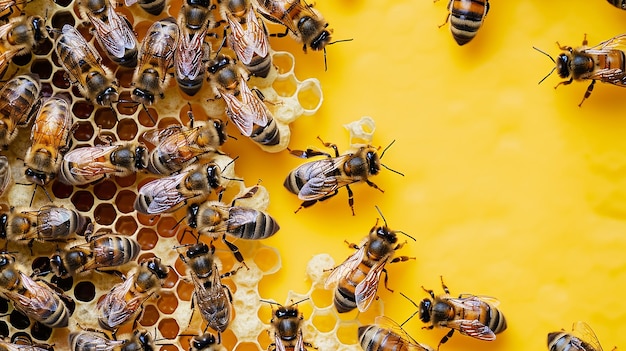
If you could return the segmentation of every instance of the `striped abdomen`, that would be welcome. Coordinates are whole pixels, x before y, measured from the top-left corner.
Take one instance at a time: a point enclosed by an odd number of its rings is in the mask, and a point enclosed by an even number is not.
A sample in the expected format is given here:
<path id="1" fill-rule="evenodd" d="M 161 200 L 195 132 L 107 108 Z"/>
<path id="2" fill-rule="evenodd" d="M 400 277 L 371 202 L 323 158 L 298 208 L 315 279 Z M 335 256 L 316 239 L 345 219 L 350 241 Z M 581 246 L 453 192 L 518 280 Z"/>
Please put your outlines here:
<path id="1" fill-rule="evenodd" d="M 251 240 L 265 239 L 275 234 L 280 228 L 275 219 L 265 212 L 260 211 L 249 208 L 237 207 L 232 207 L 229 211 L 229 218 L 237 218 L 234 222 L 228 224 L 227 232 L 231 235 L 239 238 Z"/>
<path id="2" fill-rule="evenodd" d="M 352 271 L 339 281 L 334 297 L 334 305 L 339 313 L 346 313 L 351 311 L 356 308 L 355 290 L 357 285 L 363 281 L 371 269 L 371 265 L 375 264 L 375 261 L 371 261 L 363 260 L 356 269 Z"/>
<path id="3" fill-rule="evenodd" d="M 548 334 L 547 342 L 549 351 L 601 351 L 596 349 L 592 345 L 578 338 L 571 334 L 564 331 L 559 332 L 553 332 Z"/>
<path id="4" fill-rule="evenodd" d="M 252 140 L 262 145 L 271 146 L 276 145 L 280 143 L 280 132 L 277 124 L 274 118 L 268 115 L 268 123 L 262 127 L 257 125 L 250 136 Z"/>
<path id="5" fill-rule="evenodd" d="M 626 10 L 626 0 L 608 0 L 608 2 L 614 6 L 623 10 Z"/>
<path id="6" fill-rule="evenodd" d="M 455 40 L 459 45 L 463 45 L 467 43 L 475 37 L 478 30 L 481 26 L 489 8 L 488 0 L 450 0 L 449 6 L 450 16 L 450 26 L 452 34 Z"/>

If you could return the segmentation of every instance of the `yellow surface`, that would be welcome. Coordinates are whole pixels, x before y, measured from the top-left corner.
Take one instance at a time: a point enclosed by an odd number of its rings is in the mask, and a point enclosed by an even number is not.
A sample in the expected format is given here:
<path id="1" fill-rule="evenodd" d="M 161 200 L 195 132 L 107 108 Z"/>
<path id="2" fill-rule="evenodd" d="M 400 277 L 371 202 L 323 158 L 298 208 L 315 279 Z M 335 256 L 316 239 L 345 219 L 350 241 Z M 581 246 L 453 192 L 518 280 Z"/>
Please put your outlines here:
<path id="1" fill-rule="evenodd" d="M 397 141 L 384 157 L 383 163 L 406 174 L 404 178 L 385 170 L 372 180 L 385 190 L 383 194 L 363 184 L 354 186 L 356 217 L 350 214 L 345 190 L 330 200 L 293 214 L 300 201 L 281 187 L 286 174 L 303 161 L 284 153 L 268 156 L 252 145 L 237 165 L 240 175 L 260 177 L 272 196 L 269 211 L 280 222 L 281 232 L 264 243 L 281 248 L 283 267 L 260 293 L 282 302 L 290 289 L 303 294 L 310 288 L 303 271 L 311 256 L 328 252 L 339 263 L 353 252 L 342 241 L 358 242 L 376 222 L 378 205 L 392 228 L 406 231 L 417 238 L 398 253 L 415 256 L 416 260 L 389 266 L 389 285 L 396 293 L 379 290 L 387 316 L 402 322 L 414 309 L 398 292 L 402 291 L 417 301 L 425 297 L 421 284 L 440 293 L 439 276 L 443 275 L 453 294 L 465 292 L 499 297 L 510 328 L 489 344 L 456 334 L 442 350 L 546 350 L 546 333 L 564 328 L 570 330 L 573 321 L 585 320 L 595 331 L 606 350 L 625 345 L 626 211 L 626 89 L 599 83 L 582 108 L 577 107 L 588 83 L 578 83 L 553 89 L 560 79 L 555 73 L 538 87 L 537 82 L 554 67 L 550 60 L 532 49 L 534 45 L 555 56 L 560 52 L 554 42 L 579 47 L 585 33 L 593 45 L 625 31 L 626 11 L 617 10 L 602 0 L 570 2 L 522 1 L 492 1 L 490 13 L 474 41 L 458 48 L 447 27 L 437 28 L 446 17 L 446 1 L 330 1 L 315 3 L 334 29 L 334 39 L 355 39 L 327 47 L 328 71 L 324 73 L 321 53 L 302 54 L 288 39 L 272 40 L 273 48 L 295 52 L 297 77 L 319 77 L 326 98 L 318 115 L 301 118 L 292 124 L 291 148 L 321 147 L 315 136 L 337 143 L 341 150 L 348 146 L 348 135 L 342 125 L 369 114 L 378 122 L 373 144 L 386 146 L 393 138 Z M 421 330 L 422 323 L 415 317 L 406 328 L 418 340 L 436 347 L 445 330 Z"/>

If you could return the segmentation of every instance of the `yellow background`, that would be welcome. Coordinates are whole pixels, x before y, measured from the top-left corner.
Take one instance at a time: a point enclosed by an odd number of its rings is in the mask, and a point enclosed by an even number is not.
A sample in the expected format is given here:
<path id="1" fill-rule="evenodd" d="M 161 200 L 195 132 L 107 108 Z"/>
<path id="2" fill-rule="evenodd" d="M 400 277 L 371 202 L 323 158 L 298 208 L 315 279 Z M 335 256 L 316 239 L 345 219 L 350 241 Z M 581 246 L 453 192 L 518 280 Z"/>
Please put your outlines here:
<path id="1" fill-rule="evenodd" d="M 270 156 L 251 144 L 236 169 L 247 179 L 259 176 L 271 194 L 270 212 L 281 225 L 281 232 L 263 243 L 280 248 L 283 268 L 260 288 L 261 296 L 283 302 L 289 289 L 302 294 L 310 289 L 303 270 L 311 256 L 329 252 L 338 264 L 353 252 L 342 241 L 359 242 L 376 222 L 378 205 L 392 228 L 410 233 L 418 242 L 409 242 L 398 254 L 416 256 L 414 261 L 389 265 L 389 285 L 396 293 L 379 288 L 386 315 L 401 323 L 414 309 L 398 292 L 402 291 L 417 301 L 426 296 L 420 285 L 441 292 L 438 276 L 442 275 L 453 294 L 464 292 L 498 297 L 510 327 L 493 342 L 482 342 L 456 334 L 442 350 L 546 350 L 546 333 L 569 328 L 575 320 L 587 321 L 607 350 L 623 345 L 626 278 L 626 90 L 599 82 L 582 108 L 578 108 L 588 82 L 553 88 L 561 79 L 555 74 L 537 85 L 554 64 L 531 47 L 536 46 L 556 57 L 560 52 L 554 42 L 579 47 L 585 33 L 592 46 L 625 31 L 626 13 L 602 1 L 492 1 L 490 11 L 475 40 L 461 48 L 454 42 L 448 27 L 437 28 L 446 18 L 446 0 L 433 3 L 427 0 L 389 1 L 327 0 L 314 3 L 334 29 L 333 39 L 354 39 L 327 47 L 328 72 L 324 72 L 323 55 L 317 52 L 302 53 L 299 46 L 288 39 L 271 39 L 274 49 L 294 52 L 297 78 L 317 77 L 321 82 L 325 100 L 318 114 L 292 122 L 291 148 L 322 147 L 315 137 L 337 143 L 341 151 L 348 146 L 348 135 L 342 125 L 368 114 L 378 123 L 372 144 L 386 146 L 395 138 L 382 163 L 406 174 L 404 178 L 385 170 L 371 180 L 385 190 L 384 194 L 363 184 L 354 186 L 356 216 L 351 216 L 345 190 L 334 198 L 294 214 L 300 201 L 281 186 L 285 176 L 302 161 L 283 152 Z M 405 326 L 415 339 L 435 347 L 445 330 L 425 331 L 416 317 Z"/>

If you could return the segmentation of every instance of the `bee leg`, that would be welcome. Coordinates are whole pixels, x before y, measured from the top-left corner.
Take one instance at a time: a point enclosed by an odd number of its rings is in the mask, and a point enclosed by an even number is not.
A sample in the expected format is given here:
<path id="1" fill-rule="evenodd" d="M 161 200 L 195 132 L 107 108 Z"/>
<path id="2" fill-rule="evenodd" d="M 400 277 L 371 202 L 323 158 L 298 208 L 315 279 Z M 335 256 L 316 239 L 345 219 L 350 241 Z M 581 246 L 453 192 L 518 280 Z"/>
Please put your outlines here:
<path id="1" fill-rule="evenodd" d="M 438 28 L 440 28 L 446 25 L 449 22 L 450 14 L 451 16 L 450 11 L 447 15 L 444 23 L 440 25 L 438 25 Z"/>
<path id="2" fill-rule="evenodd" d="M 222 240 L 228 247 L 233 254 L 237 261 L 241 263 L 247 267 L 247 265 L 245 265 L 244 259 L 237 246 L 226 239 L 226 234 L 224 234 L 223 233 Z"/>
<path id="3" fill-rule="evenodd" d="M 595 84 L 595 80 L 592 80 L 586 91 L 582 100 L 578 106 L 578 107 L 582 107 L 581 106 L 586 99 L 590 96 L 593 90 Z"/>
<path id="4" fill-rule="evenodd" d="M 326 147 L 328 147 L 334 149 L 335 153 L 335 157 L 339 157 L 339 152 L 337 147 L 334 143 L 330 143 L 324 142 L 318 135 L 317 139 Z"/>
<path id="5" fill-rule="evenodd" d="M 366 182 L 369 186 L 374 188 L 382 192 L 383 194 L 384 192 L 384 190 L 380 188 L 374 183 L 368 180 L 365 180 Z"/>
<path id="6" fill-rule="evenodd" d="M 285 28 L 285 32 L 283 33 L 273 33 L 268 35 L 271 37 L 276 37 L 280 38 L 284 37 L 288 35 L 289 29 L 287 28 Z"/>
<path id="7" fill-rule="evenodd" d="M 298 213 L 301 209 L 309 207 L 316 203 L 319 200 L 308 200 L 310 201 L 306 201 L 302 202 L 300 206 L 294 212 L 294 213 Z"/>
<path id="8" fill-rule="evenodd" d="M 402 256 L 400 256 L 393 259 L 388 263 L 392 263 L 401 262 L 407 261 L 411 259 L 416 259 L 416 257 Z"/>
<path id="9" fill-rule="evenodd" d="M 555 90 L 558 86 L 563 85 L 568 85 L 572 83 L 573 82 L 573 78 L 570 78 L 570 79 L 566 81 L 562 81 L 557 84 L 554 88 Z"/>
<path id="10" fill-rule="evenodd" d="M 322 155 L 331 158 L 331 155 L 320 151 L 308 148 L 307 150 L 289 150 L 290 154 L 300 158 L 308 158 L 316 156 L 320 156 Z"/>
<path id="11" fill-rule="evenodd" d="M 353 243 L 350 243 L 346 240 L 343 241 L 351 248 L 357 250 L 360 248 L 357 244 Z"/>
<path id="12" fill-rule="evenodd" d="M 350 185 L 346 185 L 346 187 L 348 194 L 348 202 L 352 212 L 353 217 L 355 214 L 354 209 L 354 205 L 353 192 L 349 186 Z"/>
<path id="13" fill-rule="evenodd" d="M 445 284 L 443 280 L 443 278 L 444 277 L 440 276 L 440 279 L 442 286 L 443 289 L 446 294 L 450 294 L 450 292 L 448 288 Z"/>
<path id="14" fill-rule="evenodd" d="M 382 272 L 385 274 L 384 283 L 385 288 L 389 291 L 393 293 L 395 291 L 389 288 L 388 287 L 388 274 L 387 270 L 383 268 Z"/>
<path id="15" fill-rule="evenodd" d="M 454 329 L 450 329 L 450 331 L 445 335 L 444 336 L 440 341 L 438 345 L 437 350 L 439 350 L 439 348 L 442 344 L 446 343 L 449 339 L 450 338 L 451 338 L 454 333 Z"/>
<path id="16" fill-rule="evenodd" d="M 435 297 L 433 290 L 429 289 L 427 289 L 422 286 L 422 289 L 426 292 L 434 299 Z"/>

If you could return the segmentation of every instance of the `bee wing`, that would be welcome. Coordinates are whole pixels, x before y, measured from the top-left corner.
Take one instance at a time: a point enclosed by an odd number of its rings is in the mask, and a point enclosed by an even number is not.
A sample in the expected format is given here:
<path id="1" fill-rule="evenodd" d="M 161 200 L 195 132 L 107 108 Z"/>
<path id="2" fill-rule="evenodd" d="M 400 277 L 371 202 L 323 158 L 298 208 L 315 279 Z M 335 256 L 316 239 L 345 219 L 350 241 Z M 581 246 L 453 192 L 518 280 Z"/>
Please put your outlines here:
<path id="1" fill-rule="evenodd" d="M 161 22 L 155 22 L 148 31 L 148 35 L 144 39 L 142 47 L 142 51 L 145 51 L 145 55 L 140 53 L 141 59 L 140 65 L 137 67 L 142 67 L 150 62 L 154 57 L 158 57 L 158 71 L 163 73 L 162 82 L 168 77 L 166 73 L 173 64 L 174 54 L 177 48 L 179 37 L 179 27 L 175 24 L 170 24 L 175 26 L 175 33 L 170 33 L 169 29 L 163 26 L 170 26 Z M 170 34 L 174 35 L 176 37 L 172 37 Z"/>
<path id="2" fill-rule="evenodd" d="M 384 316 L 377 316 L 374 321 L 377 326 L 381 328 L 389 330 L 394 333 L 398 335 L 407 342 L 408 347 L 409 345 L 408 351 L 434 351 L 430 346 L 420 343 L 414 340 L 399 324 L 388 317 Z"/>
<path id="3" fill-rule="evenodd" d="M 55 231 L 54 229 L 58 227 L 64 227 L 70 219 L 72 215 L 70 211 L 60 207 L 43 207 L 38 211 L 33 211 L 37 213 L 38 221 L 38 230 L 41 232 L 51 231 Z M 25 213 L 25 211 L 21 213 Z"/>
<path id="4" fill-rule="evenodd" d="M 447 322 L 446 327 L 447 327 L 459 330 L 460 333 L 471 337 L 486 341 L 492 341 L 496 339 L 495 333 L 487 326 L 483 324 L 479 321 L 474 319 L 470 320 L 459 319 L 453 321 Z"/>
<path id="5" fill-rule="evenodd" d="M 117 284 L 106 294 L 104 298 L 97 303 L 97 308 L 99 312 L 99 316 L 105 320 L 107 326 L 114 328 L 129 320 L 129 319 L 138 309 L 143 301 L 142 296 L 134 296 L 128 299 L 126 297 L 134 283 L 134 274 L 131 274 L 124 282 Z"/>
<path id="6" fill-rule="evenodd" d="M 20 272 L 20 279 L 27 293 L 21 294 L 11 291 L 5 292 L 6 296 L 14 302 L 14 307 L 24 313 L 30 316 L 51 315 L 57 310 L 62 302 L 49 287 L 39 284 L 28 276 Z"/>
<path id="7" fill-rule="evenodd" d="M 181 173 L 174 175 L 154 180 L 147 183 L 138 190 L 141 195 L 153 198 L 148 207 L 148 212 L 151 214 L 156 214 L 169 211 L 178 204 L 192 197 L 194 195 L 186 195 L 181 193 L 178 189 L 178 187 L 188 174 L 190 172 L 181 172 Z"/>
<path id="8" fill-rule="evenodd" d="M 182 133 L 184 131 L 182 125 L 170 125 L 165 128 L 161 128 L 151 129 L 143 133 L 143 137 L 145 140 L 154 145 L 158 145 L 169 137 L 178 133 Z"/>
<path id="9" fill-rule="evenodd" d="M 101 146 L 85 147 L 72 150 L 64 155 L 64 161 L 67 162 L 76 164 L 77 165 L 71 168 L 71 173 L 77 175 L 88 177 L 92 177 L 103 174 L 115 172 L 115 169 L 111 163 L 105 160 L 107 155 L 121 146 L 113 145 L 108 146 Z"/>
<path id="10" fill-rule="evenodd" d="M 298 29 L 295 23 L 289 17 L 287 11 L 295 11 L 292 13 L 300 13 L 304 8 L 300 0 L 279 1 L 277 2 L 264 1 L 254 0 L 255 5 L 254 7 L 263 17 L 272 22 L 281 24 L 288 28 L 293 34 L 298 35 Z"/>
<path id="11" fill-rule="evenodd" d="M 351 272 L 358 268 L 359 265 L 362 261 L 365 254 L 365 245 L 361 245 L 358 250 L 351 255 L 342 263 L 338 266 L 334 268 L 329 275 L 325 282 L 325 289 L 329 289 L 336 283 L 347 275 Z"/>
<path id="12" fill-rule="evenodd" d="M 99 54 L 93 47 L 87 43 L 86 39 L 80 34 L 76 28 L 66 23 L 62 28 L 62 35 L 57 40 L 56 44 L 60 46 L 66 46 L 69 51 L 75 58 L 76 62 L 83 61 L 93 66 L 100 66 L 99 63 L 102 60 Z M 72 73 L 80 77 L 81 73 L 80 71 L 75 71 L 76 69 L 81 70 L 77 65 Z M 64 38 L 63 42 L 59 39 Z"/>
<path id="13" fill-rule="evenodd" d="M 253 117 L 249 107 L 244 104 L 233 94 L 226 92 L 221 92 L 220 95 L 224 100 L 227 106 L 227 114 L 233 122 L 243 135 L 248 136 L 252 135 L 253 125 Z"/>
<path id="14" fill-rule="evenodd" d="M 182 35 L 179 41 L 176 57 L 176 71 L 178 76 L 193 79 L 197 78 L 202 72 L 203 66 L 202 62 L 203 56 L 203 49 L 204 39 L 206 35 L 206 25 L 203 30 L 195 33 L 190 37 L 186 34 Z"/>
<path id="15" fill-rule="evenodd" d="M 0 26 L 0 38 L 6 38 L 9 33 L 14 26 L 15 25 L 13 21 L 9 21 L 9 22 Z M 1 2 L 0 5 L 1 7 Z"/>
<path id="16" fill-rule="evenodd" d="M 227 231 L 231 232 L 235 230 L 240 227 L 244 226 L 247 224 L 256 222 L 257 214 L 257 210 L 250 208 L 235 206 L 228 209 L 229 216 L 226 221 L 227 227 Z"/>
<path id="17" fill-rule="evenodd" d="M 486 303 L 493 307 L 496 307 L 500 305 L 500 301 L 497 298 L 489 296 L 468 294 L 466 293 L 459 296 L 460 299 L 470 299 L 468 300 L 476 299 Z"/>
<path id="18" fill-rule="evenodd" d="M 300 166 L 296 171 L 303 172 L 302 178 L 308 180 L 301 188 L 298 194 L 298 198 L 305 201 L 319 199 L 332 193 L 341 187 L 353 182 L 346 177 L 332 175 L 344 162 L 348 155 L 344 155 L 338 157 L 314 161 Z"/>
<path id="19" fill-rule="evenodd" d="M 602 351 L 602 348 L 598 339 L 595 333 L 587 323 L 580 321 L 573 324 L 573 331 L 580 339 L 593 346 L 594 350 L 598 351 Z"/>
<path id="20" fill-rule="evenodd" d="M 264 103 L 259 97 L 259 96 L 253 93 L 247 84 L 244 78 L 240 76 L 240 83 L 239 81 L 240 91 L 241 97 L 244 104 L 250 107 L 253 118 L 252 122 L 255 124 L 263 127 L 266 126 L 270 118 L 268 117 L 270 113 Z"/>
<path id="21" fill-rule="evenodd" d="M 294 349 L 294 351 L 306 351 L 304 344 L 303 334 L 301 329 L 299 329 L 297 333 L 297 337 L 296 342 Z"/>
<path id="22" fill-rule="evenodd" d="M 133 5 L 139 1 L 137 0 L 124 0 L 125 6 L 129 7 Z"/>
<path id="23" fill-rule="evenodd" d="M 46 351 L 48 350 L 35 346 L 31 345 L 19 344 L 9 343 L 5 341 L 0 340 L 0 350 L 11 351 Z"/>
<path id="24" fill-rule="evenodd" d="M 359 311 L 363 312 L 367 310 L 375 298 L 382 272 L 390 256 L 387 255 L 373 266 L 367 274 L 363 281 L 358 284 L 355 289 L 355 300 Z"/>
<path id="25" fill-rule="evenodd" d="M 15 50 L 7 50 L 1 53 L 0 54 L 0 73 L 1 73 L 5 70 L 12 59 L 16 54 L 18 52 Z"/>
<path id="26" fill-rule="evenodd" d="M 286 349 L 281 337 L 280 338 L 280 334 L 276 332 L 274 332 L 274 343 L 276 347 L 276 351 L 285 351 Z"/>
<path id="27" fill-rule="evenodd" d="M 108 20 L 105 22 L 101 20 L 98 16 L 93 16 L 90 11 L 87 14 L 90 20 L 95 27 L 98 39 L 101 41 L 102 47 L 106 50 L 114 57 L 123 58 L 127 49 L 132 49 L 136 47 L 137 41 L 133 33 L 127 24 L 127 22 L 115 12 L 112 6 L 107 6 L 107 14 Z"/>
<path id="28" fill-rule="evenodd" d="M 248 33 L 251 38 L 253 45 L 254 51 L 258 56 L 264 57 L 268 54 L 269 50 L 269 44 L 267 31 L 256 15 L 255 11 L 249 10 L 247 16 Z"/>
<path id="29" fill-rule="evenodd" d="M 230 30 L 230 32 L 228 35 L 228 41 L 231 47 L 238 57 L 243 64 L 249 64 L 251 61 L 254 54 L 254 51 L 251 40 L 243 26 L 232 14 L 228 13 L 226 16 Z"/>

